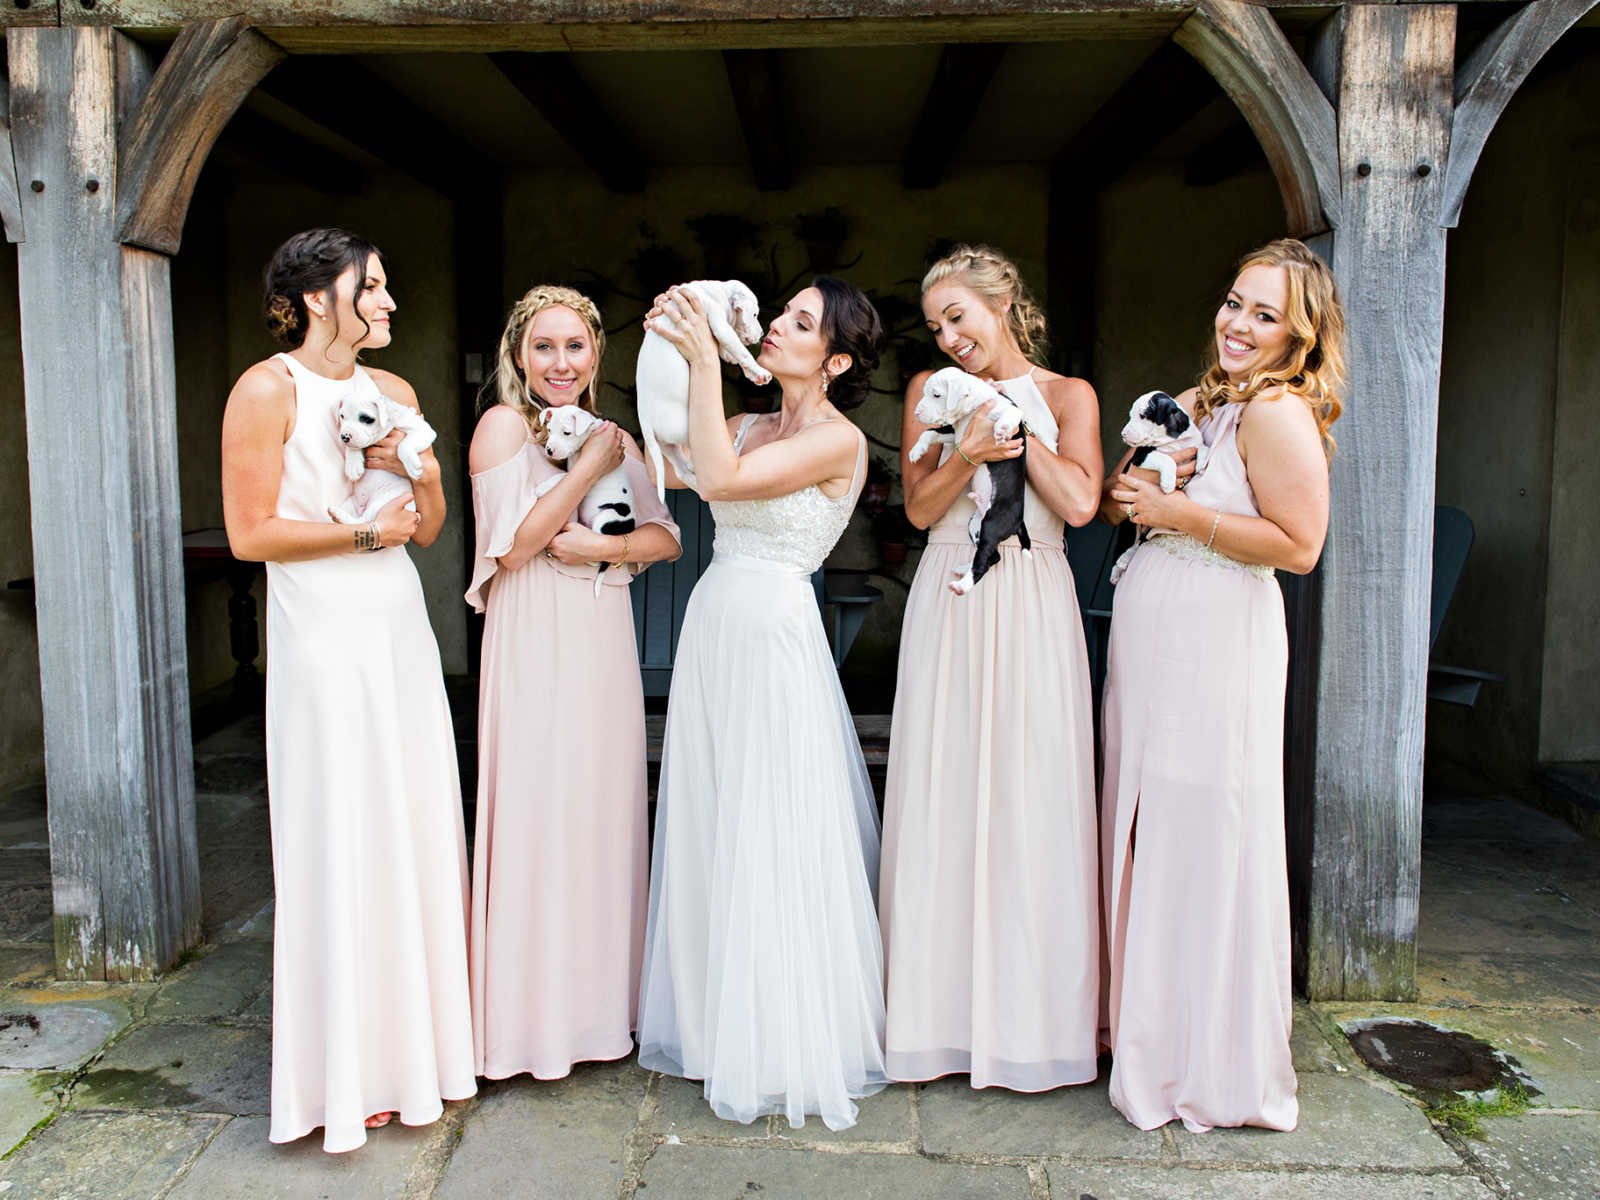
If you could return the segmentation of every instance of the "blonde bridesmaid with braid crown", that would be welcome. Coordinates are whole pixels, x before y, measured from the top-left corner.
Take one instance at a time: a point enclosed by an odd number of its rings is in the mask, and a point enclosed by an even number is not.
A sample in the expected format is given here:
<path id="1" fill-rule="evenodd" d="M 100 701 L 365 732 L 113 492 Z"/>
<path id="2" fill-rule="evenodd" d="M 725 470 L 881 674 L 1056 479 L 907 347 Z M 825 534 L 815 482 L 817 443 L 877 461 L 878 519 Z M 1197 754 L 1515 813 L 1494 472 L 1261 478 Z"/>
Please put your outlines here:
<path id="1" fill-rule="evenodd" d="M 1000 562 L 963 598 L 946 586 L 972 560 L 970 488 L 978 464 L 1020 455 L 1023 441 L 995 442 L 992 421 L 975 417 L 958 445 L 913 464 L 904 454 L 926 429 L 914 415 L 928 372 L 913 378 L 906 394 L 901 448 L 905 506 L 911 521 L 932 531 L 906 603 L 887 777 L 880 913 L 887 963 L 887 1066 L 893 1079 L 920 1080 L 967 1072 L 973 1086 L 1039 1091 L 1095 1078 L 1099 944 L 1091 700 L 1086 649 L 1063 531 L 1093 519 L 1103 470 L 1096 395 L 1087 382 L 1042 368 L 1044 321 L 1011 262 L 989 247 L 961 247 L 932 266 L 922 282 L 924 316 L 941 350 L 962 369 L 994 383 L 1023 408 L 1027 424 L 1025 520 L 1032 539 L 1032 560 L 1025 560 L 1015 536 L 1002 543 Z"/>
<path id="2" fill-rule="evenodd" d="M 593 301 L 569 287 L 532 288 L 513 307 L 501 338 L 493 383 L 497 400 L 481 417 L 469 451 L 477 543 L 467 601 L 486 616 L 481 657 L 478 788 L 471 916 L 471 994 L 477 1073 L 495 1079 L 526 1073 L 545 1080 L 563 1077 L 580 1061 L 617 1059 L 631 1054 L 645 925 L 647 889 L 646 774 L 643 698 L 627 584 L 636 570 L 680 554 L 678 530 L 661 504 L 633 439 L 609 420 L 599 425 L 564 470 L 546 456 L 538 415 L 545 407 L 577 404 L 594 414 L 605 341 L 603 323 Z M 624 462 L 636 504 L 636 530 L 621 536 L 598 534 L 576 523 L 574 510 L 595 480 Z M 596 597 L 596 563 L 629 570 L 607 569 Z M 541 496 L 539 485 L 560 478 Z"/>
<path id="3" fill-rule="evenodd" d="M 1330 428 L 1341 412 L 1344 318 L 1331 270 L 1300 242 L 1280 239 L 1246 256 L 1218 310 L 1200 384 L 1177 398 L 1194 417 L 1209 449 L 1206 465 L 1184 488 L 1164 494 L 1150 471 L 1126 471 L 1126 457 L 1106 482 L 1101 514 L 1113 523 L 1129 519 L 1151 531 L 1116 588 L 1103 711 L 1102 829 L 1113 1103 L 1134 1125 L 1149 1130 L 1179 1118 L 1191 1132 L 1245 1124 L 1286 1131 L 1297 1125 L 1297 1083 L 1291 1060 L 1290 940 L 1282 782 L 1287 647 L 1283 601 L 1273 569 L 1306 574 L 1318 561 L 1328 523 Z"/>

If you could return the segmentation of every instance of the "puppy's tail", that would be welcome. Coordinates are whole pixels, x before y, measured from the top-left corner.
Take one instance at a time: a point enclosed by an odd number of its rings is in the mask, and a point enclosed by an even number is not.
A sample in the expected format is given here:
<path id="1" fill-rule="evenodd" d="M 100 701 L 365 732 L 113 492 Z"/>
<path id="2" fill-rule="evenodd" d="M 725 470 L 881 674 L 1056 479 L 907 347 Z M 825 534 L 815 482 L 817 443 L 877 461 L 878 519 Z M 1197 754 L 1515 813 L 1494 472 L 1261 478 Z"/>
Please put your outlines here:
<path id="1" fill-rule="evenodd" d="M 658 496 L 661 502 L 665 505 L 665 470 L 660 445 L 652 431 L 645 431 L 644 436 L 646 444 L 646 451 L 648 455 L 653 469 Z"/>
<path id="2" fill-rule="evenodd" d="M 594 596 L 598 599 L 601 595 L 604 582 L 604 576 L 608 564 L 601 562 L 596 565 L 596 572 L 594 586 Z"/>

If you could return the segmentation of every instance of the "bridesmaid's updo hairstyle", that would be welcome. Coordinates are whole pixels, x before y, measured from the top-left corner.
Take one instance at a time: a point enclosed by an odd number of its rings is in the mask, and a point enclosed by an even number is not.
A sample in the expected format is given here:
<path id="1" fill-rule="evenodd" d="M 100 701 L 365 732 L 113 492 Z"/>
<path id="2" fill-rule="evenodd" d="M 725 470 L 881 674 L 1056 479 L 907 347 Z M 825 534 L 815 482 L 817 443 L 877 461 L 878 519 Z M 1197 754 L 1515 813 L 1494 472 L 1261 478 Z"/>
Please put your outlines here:
<path id="1" fill-rule="evenodd" d="M 983 245 L 959 245 L 929 268 L 921 282 L 921 294 L 925 295 L 937 284 L 950 282 L 975 292 L 993 312 L 1002 316 L 1005 326 L 1025 358 L 1037 365 L 1044 365 L 1048 346 L 1045 316 L 1028 291 L 1014 262 L 993 248 Z"/>
<path id="2" fill-rule="evenodd" d="M 492 374 L 485 386 L 485 407 L 495 403 L 506 405 L 519 413 L 527 423 L 535 440 L 542 445 L 545 440 L 545 429 L 538 422 L 539 413 L 547 406 L 534 392 L 528 383 L 518 359 L 530 324 L 538 314 L 551 307 L 564 306 L 575 312 L 587 326 L 594 343 L 596 368 L 590 382 L 577 403 L 586 411 L 598 415 L 597 396 L 600 383 L 600 366 L 605 346 L 605 331 L 598 308 L 590 298 L 572 288 L 556 285 L 542 284 L 529 289 L 512 307 L 501 337 Z"/>
<path id="3" fill-rule="evenodd" d="M 1283 362 L 1253 375 L 1236 391 L 1219 363 L 1214 335 L 1208 341 L 1196 402 L 1196 420 L 1228 401 L 1250 401 L 1265 390 L 1280 387 L 1302 398 L 1313 411 L 1327 456 L 1331 457 L 1336 443 L 1328 430 L 1342 413 L 1341 392 L 1347 379 L 1343 351 L 1345 321 L 1338 286 L 1328 265 L 1300 241 L 1280 238 L 1242 257 L 1229 283 L 1252 266 L 1276 266 L 1285 269 L 1288 286 L 1286 321 L 1291 335 L 1289 352 Z"/>
<path id="4" fill-rule="evenodd" d="M 828 381 L 827 399 L 840 411 L 851 409 L 861 404 L 868 396 L 872 376 L 878 364 L 884 336 L 881 318 L 872 302 L 860 289 L 835 277 L 823 275 L 813 279 L 812 285 L 821 292 L 823 300 L 820 329 L 829 356 L 845 354 L 851 357 L 851 366 Z"/>
<path id="5" fill-rule="evenodd" d="M 369 260 L 375 254 L 382 263 L 383 255 L 376 246 L 357 235 L 338 228 L 316 228 L 293 235 L 276 249 L 263 274 L 264 293 L 263 312 L 267 329 L 278 343 L 290 351 L 302 345 L 310 327 L 310 315 L 303 300 L 306 293 L 326 293 L 331 303 L 334 284 L 350 267 L 356 268 L 358 280 L 364 280 Z M 371 327 L 363 319 L 363 338 Z"/>

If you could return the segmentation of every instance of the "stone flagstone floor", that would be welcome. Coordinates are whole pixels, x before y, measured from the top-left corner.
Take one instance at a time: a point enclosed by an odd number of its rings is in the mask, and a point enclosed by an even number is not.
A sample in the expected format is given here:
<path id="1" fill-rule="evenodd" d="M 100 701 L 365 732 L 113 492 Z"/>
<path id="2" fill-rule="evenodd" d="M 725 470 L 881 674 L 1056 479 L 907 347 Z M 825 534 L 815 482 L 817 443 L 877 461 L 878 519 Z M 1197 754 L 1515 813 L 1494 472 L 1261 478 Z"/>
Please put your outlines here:
<path id="1" fill-rule="evenodd" d="M 271 968 L 271 881 L 260 720 L 244 720 L 201 742 L 196 755 L 207 946 L 158 984 L 90 985 L 51 982 L 48 858 L 42 788 L 26 788 L 0 801 L 0 1198 L 254 1198 L 263 1197 L 607 1198 L 728 1200 L 770 1197 L 1067 1200 L 1154 1197 L 1479 1200 L 1490 1197 L 1590 1200 L 1600 1197 L 1600 888 L 1596 846 L 1553 819 L 1508 799 L 1452 802 L 1431 796 L 1425 819 L 1419 1005 L 1297 1003 L 1294 1045 L 1303 1112 L 1296 1132 L 1134 1130 L 1108 1105 L 1104 1083 L 1033 1096 L 970 1089 L 963 1078 L 892 1088 L 864 1102 L 858 1126 L 835 1135 L 814 1119 L 797 1130 L 778 1117 L 743 1127 L 713 1118 L 694 1084 L 644 1072 L 631 1062 L 583 1065 L 559 1083 L 492 1082 L 429 1128 L 385 1127 L 352 1155 L 323 1155 L 317 1135 L 285 1148 L 266 1142 Z M 1465 1138 L 1434 1124 L 1420 1105 L 1358 1061 L 1340 1024 L 1383 1014 L 1419 1017 L 1480 1036 L 1516 1058 L 1540 1092 L 1528 1114 L 1485 1118 L 1482 1138 Z"/>

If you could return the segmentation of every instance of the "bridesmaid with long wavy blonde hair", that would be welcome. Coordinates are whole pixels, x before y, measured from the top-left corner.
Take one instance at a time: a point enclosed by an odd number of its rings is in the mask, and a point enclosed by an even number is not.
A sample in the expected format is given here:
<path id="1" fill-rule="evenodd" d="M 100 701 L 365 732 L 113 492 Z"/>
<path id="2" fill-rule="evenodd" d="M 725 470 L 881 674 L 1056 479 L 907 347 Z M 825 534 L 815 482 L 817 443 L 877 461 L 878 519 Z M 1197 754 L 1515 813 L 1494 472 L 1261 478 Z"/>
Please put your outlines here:
<path id="1" fill-rule="evenodd" d="M 1273 570 L 1308 573 L 1320 555 L 1328 523 L 1330 427 L 1341 411 L 1344 319 L 1332 273 L 1303 243 L 1281 239 L 1245 256 L 1217 312 L 1201 383 L 1177 399 L 1197 420 L 1210 454 L 1182 488 L 1164 494 L 1150 472 L 1127 471 L 1127 457 L 1106 482 L 1101 514 L 1112 522 L 1131 520 L 1151 531 L 1116 588 L 1103 710 L 1102 875 L 1108 945 L 1112 1102 L 1133 1124 L 1148 1130 L 1178 1118 L 1194 1133 L 1221 1125 L 1293 1129 L 1298 1113 L 1290 1046 L 1290 936 L 1283 815 L 1282 756 L 1287 647 L 1283 601 Z"/>
<path id="2" fill-rule="evenodd" d="M 526 1072 L 543 1079 L 563 1077 L 577 1061 L 616 1059 L 631 1053 L 645 923 L 646 877 L 646 775 L 643 702 L 627 583 L 645 564 L 679 555 L 678 534 L 630 437 L 608 420 L 595 430 L 561 475 L 545 452 L 538 414 L 546 407 L 577 404 L 594 413 L 605 330 L 593 301 L 569 288 L 542 285 L 525 294 L 511 310 L 499 347 L 494 404 L 481 416 L 469 452 L 478 546 L 467 600 L 487 615 L 480 663 L 479 770 L 471 918 L 470 974 L 477 1073 L 496 1079 Z M 574 510 L 595 479 L 625 462 L 635 500 L 637 528 L 626 536 L 599 534 L 575 523 Z M 606 570 L 596 596 L 596 562 L 632 570 Z M 542 496 L 539 485 L 561 479 Z"/>

